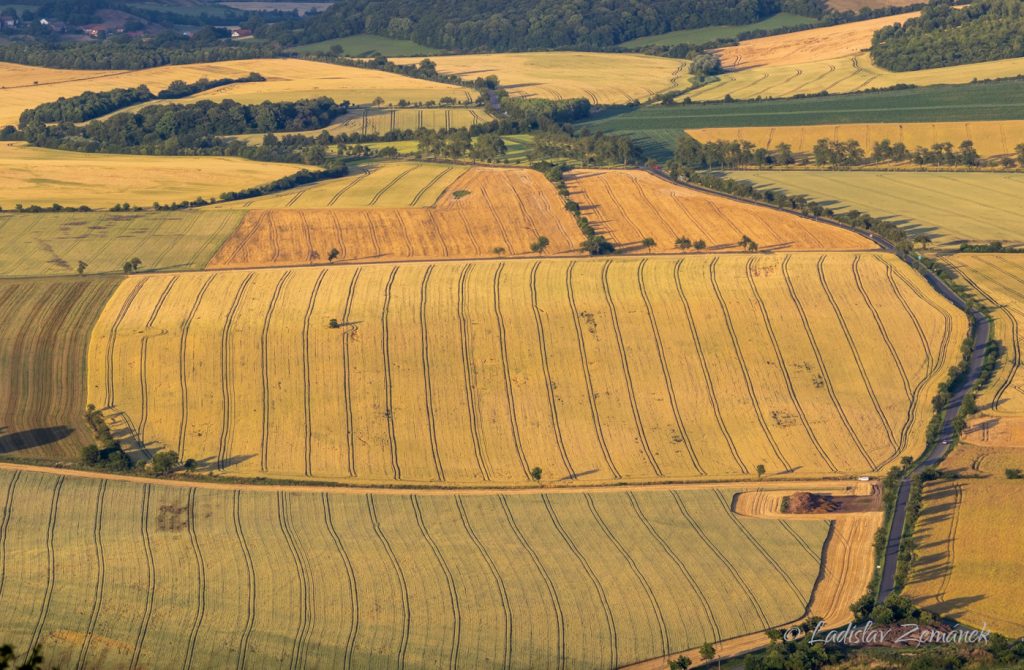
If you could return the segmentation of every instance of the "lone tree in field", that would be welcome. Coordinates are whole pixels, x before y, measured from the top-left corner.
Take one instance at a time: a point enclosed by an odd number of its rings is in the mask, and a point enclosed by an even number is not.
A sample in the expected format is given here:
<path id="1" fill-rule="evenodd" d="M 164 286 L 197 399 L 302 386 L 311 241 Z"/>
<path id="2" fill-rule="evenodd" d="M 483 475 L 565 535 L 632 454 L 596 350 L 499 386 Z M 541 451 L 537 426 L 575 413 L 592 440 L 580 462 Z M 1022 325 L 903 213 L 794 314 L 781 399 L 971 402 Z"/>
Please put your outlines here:
<path id="1" fill-rule="evenodd" d="M 328 254 L 328 262 L 332 262 L 337 259 L 340 254 L 339 250 L 336 248 L 331 248 Z"/>
<path id="2" fill-rule="evenodd" d="M 331 318 L 328 323 L 329 327 L 329 328 L 336 329 L 341 327 L 341 325 L 337 319 L 335 318 Z"/>
<path id="3" fill-rule="evenodd" d="M 764 465 L 759 463 L 756 467 L 756 471 L 759 478 L 764 477 L 766 473 L 766 469 Z"/>
<path id="4" fill-rule="evenodd" d="M 702 239 L 700 239 L 695 241 L 693 245 L 694 249 L 698 250 L 702 250 L 706 248 L 706 242 Z"/>
<path id="5" fill-rule="evenodd" d="M 125 274 L 130 274 L 138 271 L 142 264 L 141 258 L 135 257 L 130 260 L 125 262 L 123 265 L 123 269 Z"/>
<path id="6" fill-rule="evenodd" d="M 88 265 L 85 261 L 79 260 L 77 266 L 77 272 L 79 275 L 83 275 Z"/>
<path id="7" fill-rule="evenodd" d="M 656 241 L 650 237 L 645 237 L 641 242 L 642 247 L 648 250 L 656 246 Z"/>
<path id="8" fill-rule="evenodd" d="M 491 249 L 492 253 L 500 256 L 505 254 L 506 253 L 506 249 L 504 247 L 498 246 Z"/>
<path id="9" fill-rule="evenodd" d="M 540 254 L 544 252 L 550 243 L 549 239 L 544 236 L 540 236 L 530 245 L 530 249 L 532 252 Z"/>
<path id="10" fill-rule="evenodd" d="M 535 481 L 540 482 L 542 477 L 543 471 L 539 466 L 535 466 L 530 472 L 531 478 Z"/>
<path id="11" fill-rule="evenodd" d="M 675 241 L 675 246 L 682 250 L 686 250 L 690 249 L 693 245 L 692 241 L 687 237 L 678 237 Z"/>

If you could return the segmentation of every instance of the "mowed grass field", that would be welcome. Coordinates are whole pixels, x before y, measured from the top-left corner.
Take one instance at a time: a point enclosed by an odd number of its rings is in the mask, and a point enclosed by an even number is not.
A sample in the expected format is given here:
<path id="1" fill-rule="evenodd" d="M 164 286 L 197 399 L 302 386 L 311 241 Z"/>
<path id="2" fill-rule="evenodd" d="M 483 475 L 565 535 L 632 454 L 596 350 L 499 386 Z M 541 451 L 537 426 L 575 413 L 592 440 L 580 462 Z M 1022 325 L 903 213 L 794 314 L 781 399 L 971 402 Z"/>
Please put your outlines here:
<path id="1" fill-rule="evenodd" d="M 397 103 L 401 98 L 411 102 L 424 102 L 446 96 L 469 100 L 472 94 L 465 88 L 374 70 L 294 59 L 253 59 L 189 65 L 176 65 L 132 71 L 53 70 L 10 64 L 0 66 L 4 88 L 0 89 L 0 125 L 16 123 L 22 111 L 59 98 L 75 96 L 87 91 L 99 92 L 119 88 L 130 88 L 145 84 L 156 94 L 175 80 L 192 82 L 204 77 L 211 79 L 243 77 L 254 71 L 262 74 L 268 81 L 237 84 L 209 90 L 187 98 L 167 102 L 180 103 L 203 99 L 214 100 L 232 99 L 242 103 L 258 103 L 266 100 L 281 101 L 328 96 L 340 101 L 347 100 L 354 104 L 369 104 L 379 95 L 388 103 Z"/>
<path id="2" fill-rule="evenodd" d="M 280 665 L 373 668 L 409 667 L 609 668 L 784 623 L 801 617 L 814 585 L 829 524 L 825 521 L 751 519 L 730 513 L 731 490 L 530 495 L 363 495 L 199 489 L 0 471 L 0 493 L 6 500 L 3 533 L 5 638 L 21 651 L 39 641 L 49 663 L 117 667 L 202 663 L 220 667 Z"/>
<path id="3" fill-rule="evenodd" d="M 0 456 L 20 458 L 72 459 L 77 457 L 78 448 L 95 441 L 85 419 L 86 353 L 92 326 L 118 283 L 117 279 L 75 279 L 62 280 L 16 280 L 0 279 L 0 369 L 4 370 L 0 380 Z"/>
<path id="4" fill-rule="evenodd" d="M 1003 354 L 992 381 L 978 398 L 982 412 L 964 436 L 965 440 L 984 446 L 1009 446 L 1024 447 L 1024 373 L 1021 369 L 1024 338 L 1021 331 L 1024 324 L 1024 255 L 1010 254 L 958 254 L 947 261 L 956 271 L 960 279 L 990 311 L 994 329 L 993 338 L 999 341 Z"/>
<path id="5" fill-rule="evenodd" d="M 903 224 L 911 235 L 927 234 L 938 245 L 958 245 L 961 241 L 1000 240 L 1016 243 L 1024 242 L 1024 214 L 1018 205 L 1020 192 L 1024 185 L 1024 175 L 1018 173 L 884 172 L 877 171 L 769 170 L 749 171 L 727 171 L 729 178 L 748 181 L 761 189 L 780 189 L 791 194 L 803 194 L 838 211 L 854 209 Z"/>
<path id="6" fill-rule="evenodd" d="M 1020 481 L 1006 479 L 1004 469 L 1024 467 L 1024 439 L 1009 447 L 991 447 L 960 443 L 942 465 L 942 469 L 958 473 L 960 478 L 926 483 L 923 508 L 915 532 L 917 556 L 906 590 L 918 606 L 973 627 L 988 629 L 1014 638 L 1024 635 L 1024 612 L 1021 607 L 1024 585 L 1018 577 L 1024 569 L 1024 534 L 1020 533 L 1019 504 L 1022 486 Z"/>
<path id="7" fill-rule="evenodd" d="M 144 271 L 165 270 L 201 269 L 242 221 L 243 213 L 235 211 L 180 210 L 155 212 L 94 212 L 15 214 L 0 214 L 0 276 L 76 275 L 79 260 L 88 263 L 84 274 L 121 273 L 124 262 L 134 258 L 142 259 Z"/>
<path id="8" fill-rule="evenodd" d="M 258 209 L 262 210 L 346 208 L 375 208 L 426 207 L 435 203 L 445 189 L 451 185 L 468 168 L 445 164 L 396 161 L 374 164 L 362 167 L 345 177 L 323 181 L 251 199 L 219 203 L 205 209 L 214 211 Z"/>
<path id="9" fill-rule="evenodd" d="M 723 140 L 743 140 L 751 142 L 760 147 L 774 148 L 783 143 L 789 144 L 795 153 L 807 157 L 812 155 L 814 144 L 822 138 L 837 141 L 857 141 L 869 155 L 875 143 L 887 139 L 894 143 L 901 142 L 911 149 L 918 146 L 929 147 L 938 143 L 948 142 L 956 146 L 966 140 L 972 141 L 977 151 L 984 157 L 1014 156 L 1016 146 L 1024 141 L 1024 120 L 1007 121 L 985 121 L 918 123 L 871 123 L 795 126 L 788 125 L 697 129 L 687 132 L 700 142 Z"/>
<path id="10" fill-rule="evenodd" d="M 255 209 L 211 260 L 209 268 L 312 264 L 326 263 L 331 249 L 338 250 L 338 261 L 472 258 L 529 254 L 531 245 L 542 235 L 550 239 L 547 254 L 575 253 L 584 238 L 550 182 L 534 169 L 462 168 L 430 164 L 420 165 L 399 163 L 380 166 L 379 173 L 341 179 L 337 184 L 306 194 L 300 194 L 289 209 Z M 334 209 L 303 209 L 330 204 Z"/>
<path id="11" fill-rule="evenodd" d="M 470 79 L 495 75 L 511 95 L 551 99 L 586 98 L 595 104 L 618 104 L 650 99 L 660 91 L 686 87 L 688 61 L 629 53 L 553 52 L 530 52 L 524 53 L 481 54 L 433 57 L 439 71 Z M 393 59 L 399 63 L 416 63 L 419 59 Z"/>
<path id="12" fill-rule="evenodd" d="M 232 157 L 206 156 L 149 156 L 71 152 L 32 147 L 20 142 L 2 142 L 0 146 L 0 208 L 12 210 L 17 204 L 49 206 L 55 203 L 65 206 L 88 206 L 94 209 L 106 209 L 121 203 L 150 207 L 155 202 L 166 203 L 199 198 L 215 198 L 225 192 L 263 184 L 297 172 L 299 166 L 255 161 Z"/>
<path id="13" fill-rule="evenodd" d="M 734 255 L 636 260 L 562 260 L 356 266 L 135 276 L 124 280 L 94 329 L 89 356 L 89 401 L 119 417 L 150 451 L 167 447 L 207 468 L 234 474 L 323 478 L 361 482 L 500 486 L 527 482 L 532 467 L 542 467 L 545 481 L 561 484 L 752 475 L 760 463 L 772 474 L 802 475 L 873 472 L 920 448 L 935 386 L 955 358 L 965 317 L 933 295 L 921 278 L 885 254 L 802 254 L 745 257 Z"/>
<path id="14" fill-rule="evenodd" d="M 744 32 L 760 30 L 772 30 L 802 26 L 812 27 L 818 19 L 784 12 L 780 12 L 770 17 L 754 23 L 739 25 L 723 25 L 681 30 L 633 39 L 619 44 L 618 46 L 627 49 L 636 49 L 646 46 L 670 46 L 680 44 L 701 45 L 721 39 L 731 39 Z"/>
<path id="15" fill-rule="evenodd" d="M 711 101 L 724 99 L 727 95 L 736 100 L 745 100 L 759 98 L 786 98 L 801 94 L 806 95 L 817 94 L 826 91 L 830 94 L 845 94 L 873 88 L 883 88 L 904 84 L 922 87 L 944 84 L 966 84 L 978 80 L 1005 78 L 1024 75 L 1024 58 L 1009 59 L 906 72 L 892 72 L 875 66 L 866 52 L 856 55 L 828 59 L 819 57 L 805 62 L 758 66 L 719 74 L 718 80 L 684 94 L 693 101 Z"/>
<path id="16" fill-rule="evenodd" d="M 755 240 L 763 250 L 795 250 L 799 249 L 842 250 L 876 248 L 872 242 L 850 231 L 822 224 L 790 214 L 680 185 L 639 170 L 573 170 L 565 177 L 572 199 L 580 204 L 581 212 L 598 231 L 624 250 L 643 250 L 642 241 L 649 237 L 656 241 L 655 250 L 661 252 L 677 251 L 675 239 L 686 236 L 694 241 L 703 239 L 711 251 L 740 251 L 739 241 L 745 235 Z"/>

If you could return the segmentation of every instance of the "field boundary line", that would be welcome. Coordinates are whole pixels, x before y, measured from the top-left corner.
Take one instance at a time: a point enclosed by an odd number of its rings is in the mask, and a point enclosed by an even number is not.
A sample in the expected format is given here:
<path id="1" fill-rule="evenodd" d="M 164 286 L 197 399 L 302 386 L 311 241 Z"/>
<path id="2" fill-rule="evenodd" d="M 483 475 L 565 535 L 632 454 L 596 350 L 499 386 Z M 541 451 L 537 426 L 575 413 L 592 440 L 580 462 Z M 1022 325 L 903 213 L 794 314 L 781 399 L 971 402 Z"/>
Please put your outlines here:
<path id="1" fill-rule="evenodd" d="M 573 323 L 577 341 L 578 348 L 591 416 L 599 446 L 610 471 L 615 479 L 621 479 L 621 475 L 613 462 L 605 437 L 595 399 L 595 394 L 591 377 L 589 360 L 579 321 L 581 314 L 576 304 L 575 295 L 572 279 L 576 261 L 570 261 L 567 267 L 565 277 L 568 299 L 571 311 L 570 317 Z"/>
<path id="2" fill-rule="evenodd" d="M 838 471 L 833 462 L 821 444 L 811 426 L 810 422 L 796 393 L 788 367 L 769 316 L 766 305 L 756 286 L 753 276 L 752 269 L 755 258 L 751 257 L 748 261 L 746 267 L 746 274 L 752 294 L 757 304 L 775 353 L 777 363 L 785 381 L 790 398 L 799 415 L 806 434 L 824 461 L 834 473 Z"/>
<path id="3" fill-rule="evenodd" d="M 656 476 L 661 477 L 663 473 L 650 447 L 637 401 L 625 345 L 622 335 L 616 307 L 612 298 L 608 278 L 608 270 L 612 261 L 607 261 L 602 265 L 601 274 L 603 292 L 610 312 L 613 329 L 629 400 L 635 424 L 642 448 Z"/>

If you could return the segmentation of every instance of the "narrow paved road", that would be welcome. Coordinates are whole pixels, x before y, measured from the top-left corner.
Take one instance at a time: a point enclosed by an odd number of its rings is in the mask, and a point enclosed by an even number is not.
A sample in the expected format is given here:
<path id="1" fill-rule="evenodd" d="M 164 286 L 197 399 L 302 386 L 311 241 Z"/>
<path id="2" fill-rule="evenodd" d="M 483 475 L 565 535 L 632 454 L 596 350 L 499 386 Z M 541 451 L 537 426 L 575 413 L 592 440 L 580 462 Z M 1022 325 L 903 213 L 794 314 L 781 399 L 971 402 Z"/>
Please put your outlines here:
<path id="1" fill-rule="evenodd" d="M 984 315 L 973 313 L 972 317 L 974 334 L 972 355 L 967 373 L 955 388 L 952 398 L 946 408 L 942 427 L 937 440 L 904 478 L 900 485 L 883 561 L 883 568 L 879 589 L 879 601 L 883 600 L 893 593 L 900 547 L 905 527 L 907 508 L 913 475 L 929 467 L 936 466 L 944 459 L 951 447 L 951 439 L 953 435 L 953 422 L 967 393 L 979 377 L 984 357 L 985 349 L 990 336 L 990 323 Z"/>

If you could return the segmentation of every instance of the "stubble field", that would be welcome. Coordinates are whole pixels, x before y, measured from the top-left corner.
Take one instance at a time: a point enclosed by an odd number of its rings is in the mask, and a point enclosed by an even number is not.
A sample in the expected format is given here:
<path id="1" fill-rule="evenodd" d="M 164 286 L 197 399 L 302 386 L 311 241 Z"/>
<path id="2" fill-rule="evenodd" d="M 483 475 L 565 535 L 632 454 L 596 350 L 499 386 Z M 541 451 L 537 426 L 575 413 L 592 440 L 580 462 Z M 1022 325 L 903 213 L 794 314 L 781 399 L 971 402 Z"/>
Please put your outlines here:
<path id="1" fill-rule="evenodd" d="M 963 316 L 930 294 L 922 279 L 884 255 L 871 253 L 598 261 L 491 262 L 240 271 L 136 277 L 124 281 L 95 326 L 89 357 L 89 401 L 123 419 L 149 451 L 169 447 L 201 467 L 245 475 L 327 478 L 346 481 L 499 485 L 528 481 L 531 468 L 542 467 L 545 480 L 566 484 L 669 478 L 746 477 L 763 463 L 769 473 L 829 474 L 876 471 L 903 454 L 916 454 L 930 410 L 927 400 L 951 363 L 964 326 Z"/>

